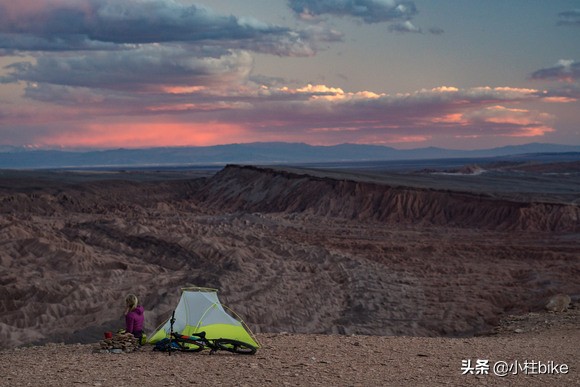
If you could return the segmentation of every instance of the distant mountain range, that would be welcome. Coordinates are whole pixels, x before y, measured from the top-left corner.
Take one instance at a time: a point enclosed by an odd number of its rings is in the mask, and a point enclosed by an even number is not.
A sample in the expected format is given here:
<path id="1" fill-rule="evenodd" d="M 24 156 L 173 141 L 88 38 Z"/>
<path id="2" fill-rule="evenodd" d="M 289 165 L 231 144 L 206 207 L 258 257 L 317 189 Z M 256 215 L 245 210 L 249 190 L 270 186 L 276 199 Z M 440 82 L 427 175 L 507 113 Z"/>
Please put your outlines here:
<path id="1" fill-rule="evenodd" d="M 285 164 L 308 163 L 371 161 L 440 159 L 451 158 L 482 158 L 540 153 L 553 153 L 580 152 L 580 146 L 536 143 L 479 150 L 455 150 L 432 147 L 403 150 L 383 146 L 371 145 L 345 144 L 330 146 L 315 146 L 299 143 L 269 142 L 271 143 L 254 143 L 221 145 L 201 147 L 165 147 L 134 149 L 89 150 L 77 151 L 55 150 L 33 150 L 8 146 L 0 146 L 0 168 L 7 169 L 76 168 L 104 167 L 173 166 L 223 165 L 231 163 L 258 164 Z"/>

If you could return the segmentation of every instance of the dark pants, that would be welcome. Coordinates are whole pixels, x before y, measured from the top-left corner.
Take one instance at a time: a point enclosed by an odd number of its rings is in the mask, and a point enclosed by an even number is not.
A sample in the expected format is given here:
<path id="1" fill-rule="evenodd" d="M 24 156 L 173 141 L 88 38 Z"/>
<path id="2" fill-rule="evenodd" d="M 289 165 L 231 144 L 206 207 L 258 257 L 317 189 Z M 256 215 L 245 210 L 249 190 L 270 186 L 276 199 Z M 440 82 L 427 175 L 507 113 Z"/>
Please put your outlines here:
<path id="1" fill-rule="evenodd" d="M 136 332 L 132 332 L 133 336 L 138 340 L 139 345 L 141 345 L 141 340 L 143 335 L 143 331 L 134 331 Z"/>

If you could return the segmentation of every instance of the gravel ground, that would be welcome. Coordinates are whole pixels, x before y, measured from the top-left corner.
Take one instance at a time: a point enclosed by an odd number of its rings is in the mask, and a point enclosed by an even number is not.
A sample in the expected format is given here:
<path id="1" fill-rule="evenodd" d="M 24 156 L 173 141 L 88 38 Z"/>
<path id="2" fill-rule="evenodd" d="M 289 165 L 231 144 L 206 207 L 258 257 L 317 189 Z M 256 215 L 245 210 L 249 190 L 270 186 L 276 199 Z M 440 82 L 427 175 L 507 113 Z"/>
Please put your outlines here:
<path id="1" fill-rule="evenodd" d="M 0 352 L 0 386 L 184 386 L 188 385 L 225 386 L 399 386 L 445 385 L 580 386 L 580 350 L 579 309 L 573 309 L 559 315 L 534 313 L 504 320 L 494 336 L 463 338 L 440 338 L 279 334 L 261 334 L 256 336 L 263 346 L 254 356 L 220 353 L 210 356 L 208 351 L 197 353 L 173 353 L 170 357 L 165 353 L 154 352 L 148 345 L 137 352 L 116 354 L 94 352 L 99 344 L 85 345 L 48 344 L 44 346 L 16 348 Z M 462 364 L 469 359 L 474 367 L 478 360 L 489 360 L 489 368 L 481 367 L 482 374 L 463 374 Z M 519 369 L 516 375 L 513 370 L 505 377 L 494 375 L 494 365 L 498 362 L 505 362 L 509 365 L 517 361 Z M 556 373 L 544 368 L 552 364 L 567 365 L 567 373 Z"/>

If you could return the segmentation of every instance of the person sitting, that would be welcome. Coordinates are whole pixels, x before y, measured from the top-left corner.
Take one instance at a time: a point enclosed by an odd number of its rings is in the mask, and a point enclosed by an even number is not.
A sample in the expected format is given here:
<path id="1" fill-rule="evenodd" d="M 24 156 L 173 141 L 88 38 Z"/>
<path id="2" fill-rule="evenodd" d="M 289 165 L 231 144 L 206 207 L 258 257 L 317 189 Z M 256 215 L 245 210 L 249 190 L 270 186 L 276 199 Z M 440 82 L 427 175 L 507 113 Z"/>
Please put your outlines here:
<path id="1" fill-rule="evenodd" d="M 125 300 L 126 302 L 125 321 L 126 331 L 132 334 L 138 341 L 140 344 L 143 335 L 144 313 L 144 309 L 142 305 L 138 305 L 138 301 L 137 297 L 133 294 L 128 294 Z"/>

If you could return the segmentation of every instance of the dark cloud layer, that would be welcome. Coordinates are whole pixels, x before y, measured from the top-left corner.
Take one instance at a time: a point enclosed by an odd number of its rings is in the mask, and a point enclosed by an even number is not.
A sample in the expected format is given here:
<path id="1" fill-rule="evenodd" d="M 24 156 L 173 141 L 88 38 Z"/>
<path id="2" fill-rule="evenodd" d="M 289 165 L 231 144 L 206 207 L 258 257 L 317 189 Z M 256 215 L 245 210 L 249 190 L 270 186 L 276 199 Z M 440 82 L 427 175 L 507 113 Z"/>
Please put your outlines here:
<path id="1" fill-rule="evenodd" d="M 558 20 L 557 24 L 563 26 L 569 25 L 574 26 L 580 27 L 580 9 L 576 9 L 574 10 L 562 12 L 558 14 Z"/>
<path id="2" fill-rule="evenodd" d="M 546 80 L 552 80 L 569 81 L 576 80 L 580 79 L 580 62 L 572 60 L 560 60 L 555 66 L 538 70 L 532 73 L 531 78 L 539 80 L 543 79 Z"/>
<path id="3" fill-rule="evenodd" d="M 308 30 L 302 31 L 269 24 L 250 18 L 222 15 L 202 6 L 184 4 L 175 0 L 128 0 L 124 1 L 110 0 L 53 0 L 49 1 L 29 0 L 24 4 L 10 0 L 1 0 L 0 5 L 0 49 L 11 50 L 65 50 L 104 47 L 108 44 L 124 45 L 129 44 L 168 43 L 174 42 L 218 45 L 230 48 L 239 48 L 278 55 L 299 56 L 313 55 L 316 50 L 316 43 L 322 41 L 334 41 L 341 38 L 337 34 L 324 30 Z"/>
<path id="4" fill-rule="evenodd" d="M 105 50 L 115 50 L 126 49 L 125 45 L 120 45 L 112 43 L 91 41 L 85 36 L 74 35 L 76 36 L 48 37 L 36 36 L 28 34 L 6 33 L 0 33 L 0 54 L 12 55 L 16 55 L 23 51 L 31 52 L 48 51 Z"/>
<path id="5" fill-rule="evenodd" d="M 246 77 L 251 70 L 252 62 L 251 56 L 243 51 L 218 50 L 202 49 L 194 50 L 176 46 L 148 45 L 133 50 L 116 52 L 103 51 L 62 56 L 50 54 L 39 56 L 35 64 L 24 62 L 13 64 L 7 67 L 11 74 L 0 79 L 4 82 L 20 81 L 72 86 L 124 90 L 142 90 L 153 89 L 163 86 L 213 86 L 235 82 Z"/>
<path id="6" fill-rule="evenodd" d="M 298 29 L 276 26 L 250 18 L 222 15 L 200 5 L 186 5 L 178 0 L 29 0 L 17 3 L 10 0 L 0 0 L 0 52 L 27 56 L 26 60 L 8 65 L 0 79 L 0 83 L 26 82 L 26 97 L 45 102 L 52 100 L 68 104 L 74 101 L 101 100 L 100 90 L 114 90 L 118 92 L 136 92 L 138 98 L 143 98 L 144 92 L 155 93 L 176 86 L 183 88 L 204 87 L 233 89 L 247 81 L 253 65 L 253 59 L 250 52 L 268 53 L 283 56 L 312 56 L 323 44 L 342 40 L 342 34 L 324 26 L 313 25 Z"/>
<path id="7" fill-rule="evenodd" d="M 289 0 L 289 6 L 299 17 L 306 18 L 326 15 L 341 16 L 346 16 L 360 19 L 367 23 L 392 22 L 398 22 L 407 21 L 417 14 L 417 10 L 415 5 L 412 1 L 394 0 Z"/>

